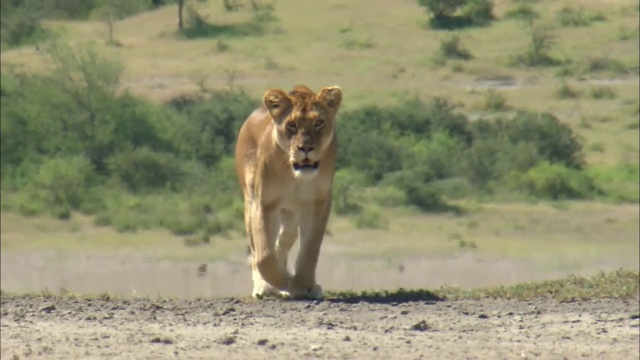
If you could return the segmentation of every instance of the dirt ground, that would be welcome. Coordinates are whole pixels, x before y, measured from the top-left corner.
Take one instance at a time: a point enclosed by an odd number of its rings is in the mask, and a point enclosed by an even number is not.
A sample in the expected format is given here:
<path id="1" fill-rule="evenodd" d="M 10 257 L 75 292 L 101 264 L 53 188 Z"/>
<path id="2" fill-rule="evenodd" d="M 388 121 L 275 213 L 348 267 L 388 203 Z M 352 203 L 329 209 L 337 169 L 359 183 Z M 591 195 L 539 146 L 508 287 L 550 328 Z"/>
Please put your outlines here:
<path id="1" fill-rule="evenodd" d="M 539 300 L 528 302 L 501 300 L 466 301 L 432 301 L 396 302 L 392 299 L 362 298 L 308 302 L 239 300 L 230 298 L 178 300 L 139 298 L 63 300 L 4 296 L 1 302 L 1 359 L 289 359 L 312 358 L 336 359 L 636 359 L 640 356 L 639 337 L 638 301 L 605 300 L 569 303 Z"/>

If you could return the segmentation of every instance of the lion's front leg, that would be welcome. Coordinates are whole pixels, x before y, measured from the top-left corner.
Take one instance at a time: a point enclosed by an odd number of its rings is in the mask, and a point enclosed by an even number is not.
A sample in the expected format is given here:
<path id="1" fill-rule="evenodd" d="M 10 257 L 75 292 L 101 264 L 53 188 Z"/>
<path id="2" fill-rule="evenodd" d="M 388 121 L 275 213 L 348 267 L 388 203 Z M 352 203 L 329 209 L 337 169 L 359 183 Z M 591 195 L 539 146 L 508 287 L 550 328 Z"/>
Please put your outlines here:
<path id="1" fill-rule="evenodd" d="M 283 209 L 281 212 L 281 222 L 279 234 L 276 243 L 276 252 L 279 260 L 286 269 L 287 267 L 289 252 L 297 239 L 299 234 L 298 214 L 295 213 L 289 210 Z"/>
<path id="2" fill-rule="evenodd" d="M 286 269 L 283 263 L 279 260 L 275 245 L 280 228 L 280 220 L 276 208 L 262 205 L 257 201 L 251 205 L 251 219 L 250 224 L 253 243 L 252 265 L 254 288 L 252 294 L 255 297 L 260 297 L 278 292 L 287 289 L 291 276 Z"/>
<path id="3" fill-rule="evenodd" d="M 292 279 L 289 288 L 290 297 L 295 298 L 322 299 L 323 295 L 322 288 L 316 283 L 315 274 L 321 247 L 330 211 L 331 203 L 331 196 L 326 199 L 313 202 L 301 212 L 300 223 L 300 248 L 295 266 L 295 274 Z"/>

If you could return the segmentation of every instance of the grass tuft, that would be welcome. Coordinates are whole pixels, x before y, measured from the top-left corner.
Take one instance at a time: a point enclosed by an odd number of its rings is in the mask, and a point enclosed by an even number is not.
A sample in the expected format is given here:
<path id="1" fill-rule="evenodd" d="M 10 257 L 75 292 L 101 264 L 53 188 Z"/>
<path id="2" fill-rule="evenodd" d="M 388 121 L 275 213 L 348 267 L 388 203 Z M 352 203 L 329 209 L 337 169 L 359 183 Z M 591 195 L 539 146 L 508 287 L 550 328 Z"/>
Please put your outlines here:
<path id="1" fill-rule="evenodd" d="M 451 300 L 471 299 L 476 300 L 486 298 L 503 299 L 530 300 L 538 298 L 547 299 L 553 299 L 561 302 L 580 301 L 604 298 L 626 299 L 638 297 L 640 276 L 639 271 L 620 269 L 612 272 L 601 272 L 596 275 L 587 277 L 572 275 L 564 279 L 551 280 L 535 282 L 527 282 L 513 285 L 467 290 L 450 287 L 444 287 L 435 292 L 437 296 Z"/>
<path id="2" fill-rule="evenodd" d="M 552 299 L 562 302 L 581 301 L 605 298 L 623 299 L 638 298 L 639 292 L 640 272 L 631 270 L 620 269 L 612 272 L 601 272 L 596 275 L 587 277 L 572 275 L 567 278 L 535 282 L 528 282 L 512 285 L 467 290 L 453 287 L 444 287 L 433 291 L 421 289 L 417 290 L 400 289 L 396 291 L 366 291 L 358 292 L 350 291 L 328 292 L 326 297 L 330 301 L 352 303 L 364 302 L 371 303 L 391 303 L 420 301 L 433 302 L 449 300 L 477 300 L 489 298 L 498 299 L 528 300 L 537 299 Z"/>

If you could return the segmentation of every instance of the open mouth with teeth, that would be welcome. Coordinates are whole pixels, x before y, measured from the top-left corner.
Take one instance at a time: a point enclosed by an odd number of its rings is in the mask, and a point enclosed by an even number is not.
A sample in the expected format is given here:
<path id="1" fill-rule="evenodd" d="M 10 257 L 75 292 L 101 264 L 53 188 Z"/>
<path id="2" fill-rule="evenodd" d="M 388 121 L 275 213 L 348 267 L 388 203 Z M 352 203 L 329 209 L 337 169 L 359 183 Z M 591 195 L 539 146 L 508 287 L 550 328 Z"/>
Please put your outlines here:
<path id="1" fill-rule="evenodd" d="M 319 163 L 318 161 L 311 161 L 311 160 L 307 158 L 303 160 L 302 161 L 293 163 L 293 168 L 295 171 L 308 170 L 313 170 L 318 169 Z"/>

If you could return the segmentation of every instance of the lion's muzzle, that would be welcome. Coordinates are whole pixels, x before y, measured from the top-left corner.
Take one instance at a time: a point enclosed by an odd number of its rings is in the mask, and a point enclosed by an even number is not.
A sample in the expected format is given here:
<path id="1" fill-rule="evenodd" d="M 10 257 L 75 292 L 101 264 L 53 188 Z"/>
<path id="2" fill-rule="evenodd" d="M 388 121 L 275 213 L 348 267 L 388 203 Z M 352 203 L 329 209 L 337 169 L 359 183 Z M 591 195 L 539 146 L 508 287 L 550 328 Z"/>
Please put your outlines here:
<path id="1" fill-rule="evenodd" d="M 293 165 L 293 169 L 296 171 L 313 170 L 317 170 L 319 165 L 319 161 L 313 161 L 307 158 L 304 159 L 298 162 L 294 162 Z"/>

